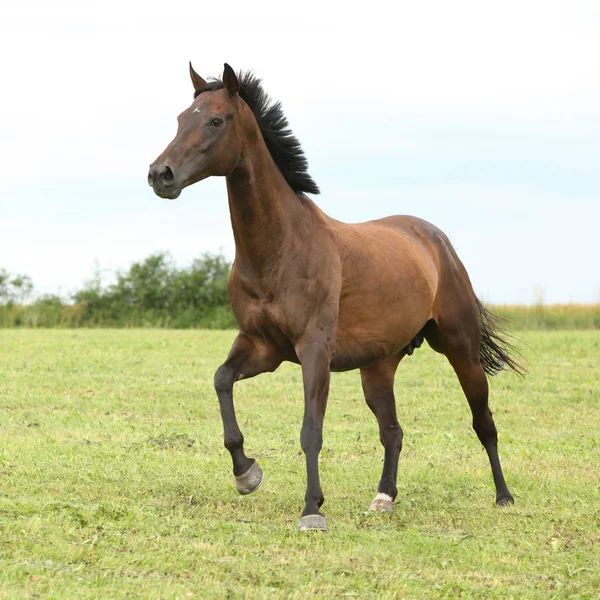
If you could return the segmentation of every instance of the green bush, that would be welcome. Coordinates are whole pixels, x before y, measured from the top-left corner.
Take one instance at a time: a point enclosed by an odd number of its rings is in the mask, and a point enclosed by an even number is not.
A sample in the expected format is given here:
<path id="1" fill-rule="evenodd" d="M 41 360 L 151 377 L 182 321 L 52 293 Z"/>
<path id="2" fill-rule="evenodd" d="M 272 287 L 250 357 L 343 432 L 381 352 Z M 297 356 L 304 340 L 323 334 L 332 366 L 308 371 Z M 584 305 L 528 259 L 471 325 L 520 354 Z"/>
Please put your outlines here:
<path id="1" fill-rule="evenodd" d="M 189 268 L 178 269 L 166 253 L 158 253 L 132 265 L 128 271 L 117 274 L 115 283 L 104 287 L 98 276 L 87 282 L 82 289 L 73 295 L 72 304 L 54 296 L 42 297 L 29 304 L 24 303 L 25 293 L 31 296 L 32 286 L 28 278 L 10 276 L 5 270 L 0 271 L 0 327 L 107 327 L 232 328 L 236 326 L 229 304 L 227 286 L 231 266 L 223 256 L 206 254 L 194 261 Z"/>

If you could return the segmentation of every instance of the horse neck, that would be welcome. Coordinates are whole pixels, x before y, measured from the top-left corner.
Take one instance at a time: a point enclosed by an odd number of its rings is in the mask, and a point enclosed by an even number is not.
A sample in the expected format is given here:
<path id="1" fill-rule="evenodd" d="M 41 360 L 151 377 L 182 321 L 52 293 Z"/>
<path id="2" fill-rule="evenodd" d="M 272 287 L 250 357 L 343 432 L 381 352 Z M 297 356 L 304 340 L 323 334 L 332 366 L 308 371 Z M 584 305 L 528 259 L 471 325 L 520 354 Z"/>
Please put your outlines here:
<path id="1" fill-rule="evenodd" d="M 294 213 L 298 211 L 300 200 L 287 183 L 270 155 L 257 124 L 255 122 L 247 127 L 241 158 L 235 169 L 227 178 L 227 185 L 231 220 L 236 247 L 236 265 L 241 266 L 249 266 L 258 274 L 266 272 L 278 259 L 286 241 L 292 233 Z"/>

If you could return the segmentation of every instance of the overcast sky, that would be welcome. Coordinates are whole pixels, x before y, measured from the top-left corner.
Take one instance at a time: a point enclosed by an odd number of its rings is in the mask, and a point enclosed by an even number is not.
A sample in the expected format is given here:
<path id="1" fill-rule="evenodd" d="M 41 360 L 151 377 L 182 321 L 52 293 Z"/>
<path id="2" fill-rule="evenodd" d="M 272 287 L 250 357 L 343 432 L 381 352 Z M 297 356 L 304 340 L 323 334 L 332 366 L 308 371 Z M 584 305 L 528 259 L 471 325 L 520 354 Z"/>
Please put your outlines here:
<path id="1" fill-rule="evenodd" d="M 97 3 L 67 2 L 12 2 L 3 9 L 0 31 L 2 89 L 0 104 L 0 268 L 31 275 L 39 291 L 67 294 L 92 275 L 96 262 L 107 275 L 159 250 L 169 251 L 182 267 L 205 251 L 222 251 L 231 259 L 234 251 L 224 180 L 215 178 L 186 189 L 176 202 L 159 199 L 146 184 L 147 168 L 175 134 L 177 114 L 193 100 L 186 64 L 190 59 L 201 76 L 220 75 L 225 61 L 237 69 L 253 69 L 273 99 L 281 100 L 293 130 L 302 143 L 322 195 L 313 198 L 329 214 L 344 221 L 360 221 L 392 214 L 414 214 L 435 223 L 451 237 L 481 298 L 496 303 L 531 303 L 543 288 L 545 302 L 600 302 L 600 3 L 595 1 L 477 1 L 332 3 L 324 2 L 183 2 L 131 2 L 107 0 Z"/>

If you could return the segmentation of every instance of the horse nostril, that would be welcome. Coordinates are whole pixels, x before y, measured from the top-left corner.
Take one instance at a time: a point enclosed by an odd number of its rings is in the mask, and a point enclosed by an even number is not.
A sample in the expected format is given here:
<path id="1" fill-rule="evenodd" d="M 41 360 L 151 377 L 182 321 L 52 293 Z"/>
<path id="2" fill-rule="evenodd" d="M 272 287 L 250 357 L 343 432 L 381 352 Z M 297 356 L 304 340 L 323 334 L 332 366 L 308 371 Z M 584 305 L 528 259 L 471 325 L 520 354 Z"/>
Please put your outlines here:
<path id="1" fill-rule="evenodd" d="M 174 174 L 170 167 L 166 166 L 158 173 L 158 175 L 163 184 L 168 185 L 172 184 L 174 180 Z"/>
<path id="2" fill-rule="evenodd" d="M 151 169 L 148 174 L 148 184 L 151 186 L 153 186 L 154 179 L 153 174 Z"/>

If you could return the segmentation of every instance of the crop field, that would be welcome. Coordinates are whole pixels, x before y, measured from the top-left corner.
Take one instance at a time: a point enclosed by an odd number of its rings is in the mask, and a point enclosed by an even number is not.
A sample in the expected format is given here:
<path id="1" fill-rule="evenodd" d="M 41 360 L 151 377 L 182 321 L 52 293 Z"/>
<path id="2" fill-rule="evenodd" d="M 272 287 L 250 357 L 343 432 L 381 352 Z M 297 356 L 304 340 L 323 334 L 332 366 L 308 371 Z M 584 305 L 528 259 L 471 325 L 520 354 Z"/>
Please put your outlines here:
<path id="1" fill-rule="evenodd" d="M 394 514 L 370 514 L 367 509 L 376 492 L 383 460 L 376 422 L 363 400 L 358 371 L 333 375 L 320 465 L 328 532 L 296 532 L 296 524 L 303 505 L 305 471 L 299 436 L 303 407 L 300 368 L 284 364 L 277 372 L 235 384 L 236 405 L 248 455 L 256 458 L 266 473 L 258 492 L 244 498 L 235 491 L 230 458 L 222 443 L 222 427 L 211 379 L 235 335 L 232 331 L 170 330 L 10 330 L 0 330 L 0 598 L 362 598 L 469 599 L 473 598 L 600 599 L 600 330 L 518 332 L 530 372 L 524 380 L 505 372 L 491 380 L 491 405 L 500 435 L 500 452 L 506 478 L 517 503 L 512 507 L 497 509 L 488 458 L 471 428 L 469 409 L 447 360 L 424 346 L 400 365 L 396 380 L 396 398 L 405 435 L 399 473 L 399 493 Z"/>

